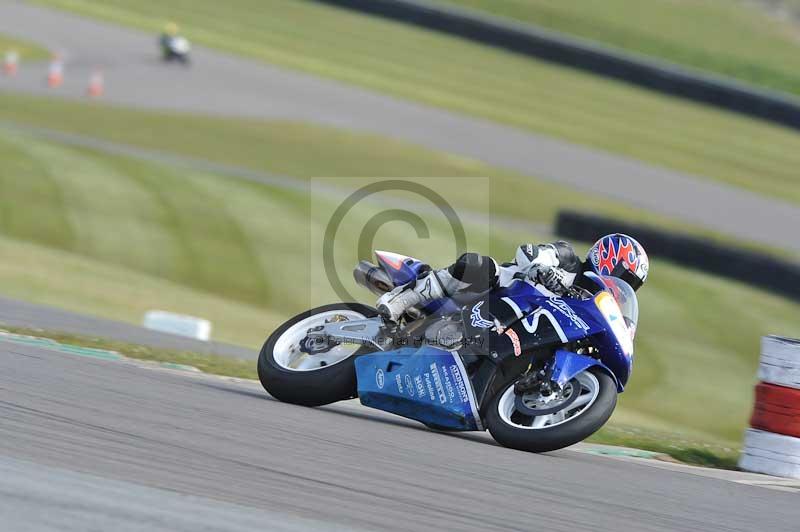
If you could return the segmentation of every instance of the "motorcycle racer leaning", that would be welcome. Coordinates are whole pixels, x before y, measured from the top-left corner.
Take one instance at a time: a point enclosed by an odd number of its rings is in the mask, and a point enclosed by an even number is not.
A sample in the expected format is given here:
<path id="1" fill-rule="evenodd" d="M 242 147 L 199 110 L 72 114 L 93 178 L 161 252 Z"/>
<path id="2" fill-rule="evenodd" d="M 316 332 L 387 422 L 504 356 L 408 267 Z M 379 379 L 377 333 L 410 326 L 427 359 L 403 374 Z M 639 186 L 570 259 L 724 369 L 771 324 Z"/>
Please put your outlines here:
<path id="1" fill-rule="evenodd" d="M 649 269 L 649 260 L 643 247 L 632 237 L 617 233 L 604 236 L 590 248 L 585 261 L 581 261 L 570 244 L 562 241 L 545 244 L 524 244 L 519 247 L 512 262 L 499 264 L 492 258 L 474 253 L 464 253 L 449 267 L 431 271 L 417 279 L 413 285 L 400 286 L 380 297 L 377 302 L 377 310 L 387 319 L 396 321 L 409 309 L 436 299 L 450 297 L 459 293 L 478 293 L 497 287 L 505 287 L 517 280 L 529 280 L 547 295 L 564 296 L 583 271 L 593 271 L 601 275 L 608 275 L 620 278 L 637 290 L 646 280 Z"/>

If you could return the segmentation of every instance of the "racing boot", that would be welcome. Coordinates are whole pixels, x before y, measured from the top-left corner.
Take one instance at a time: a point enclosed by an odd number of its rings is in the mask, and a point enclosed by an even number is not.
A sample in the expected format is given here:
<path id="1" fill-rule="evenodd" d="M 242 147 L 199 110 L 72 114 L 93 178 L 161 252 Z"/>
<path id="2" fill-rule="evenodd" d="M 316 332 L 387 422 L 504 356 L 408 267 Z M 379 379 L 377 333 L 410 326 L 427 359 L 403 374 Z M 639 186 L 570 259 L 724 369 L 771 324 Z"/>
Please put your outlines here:
<path id="1" fill-rule="evenodd" d="M 388 292 L 379 298 L 376 305 L 379 313 L 388 320 L 396 322 L 408 309 L 427 302 L 447 296 L 435 271 L 430 273 L 425 276 L 418 279 L 413 287 L 403 286 Z"/>

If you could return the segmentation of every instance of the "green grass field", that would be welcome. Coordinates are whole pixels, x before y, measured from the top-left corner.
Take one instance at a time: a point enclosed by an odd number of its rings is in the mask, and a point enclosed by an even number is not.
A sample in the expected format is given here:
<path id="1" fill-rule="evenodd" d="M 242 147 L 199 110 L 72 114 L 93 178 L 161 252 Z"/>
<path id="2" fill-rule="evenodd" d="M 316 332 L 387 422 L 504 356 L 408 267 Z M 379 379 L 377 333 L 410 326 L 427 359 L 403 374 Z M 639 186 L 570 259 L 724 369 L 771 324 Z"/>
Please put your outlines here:
<path id="1" fill-rule="evenodd" d="M 2 60 L 6 52 L 12 50 L 16 51 L 19 55 L 20 60 L 39 60 L 48 58 L 48 51 L 31 43 L 8 37 L 4 35 L 0 34 L 0 61 Z"/>
<path id="2" fill-rule="evenodd" d="M 284 313 L 272 311 L 262 304 L 258 306 L 244 303 L 139 271 L 114 262 L 100 259 L 84 254 L 2 236 L 0 242 L 0 293 L 7 296 L 140 325 L 146 310 L 157 309 L 205 317 L 213 322 L 212 336 L 216 340 L 256 348 L 263 342 L 269 329 L 286 317 Z"/>
<path id="3" fill-rule="evenodd" d="M 444 2 L 486 11 L 494 14 L 592 40 L 633 52 L 737 78 L 743 81 L 779 90 L 800 94 L 800 24 L 770 16 L 767 10 L 751 3 L 727 0 L 499 0 L 442 0 Z"/>
<path id="4" fill-rule="evenodd" d="M 305 192 L 255 184 L 212 173 L 193 171 L 48 142 L 0 128 L 0 236 L 0 293 L 137 323 L 147 308 L 160 308 L 203 316 L 214 321 L 214 338 L 255 347 L 275 325 L 293 313 L 334 298 L 319 268 L 315 247 L 327 221 L 324 213 L 339 201 L 330 194 L 308 196 Z M 799 335 L 798 306 L 732 282 L 722 281 L 655 260 L 650 283 L 641 295 L 642 313 L 635 374 L 615 419 L 619 427 L 642 427 L 720 446 L 734 446 L 748 417 L 761 334 Z M 362 171 L 352 166 L 341 166 L 361 176 L 389 162 L 400 171 L 404 160 L 427 161 L 437 169 L 455 171 L 463 161 L 376 138 L 296 126 L 296 135 L 278 135 L 287 145 L 275 164 L 320 168 L 353 158 L 347 150 L 336 150 L 321 144 L 351 143 L 370 154 Z M 376 246 L 412 253 L 442 266 L 454 258 L 445 224 L 433 222 L 431 240 L 418 240 L 403 224 L 387 224 L 377 235 Z M 506 257 L 519 242 L 543 237 L 535 232 L 505 227 L 501 229 L 466 224 L 474 249 Z M 339 237 L 350 243 L 377 206 L 366 205 L 343 224 Z M 356 258 L 356 245 L 344 246 L 335 257 L 343 272 Z M 268 123 L 254 125 L 266 151 L 273 142 Z M 154 142 L 171 135 L 171 129 L 154 127 L 150 132 Z M 366 291 L 353 290 L 366 303 L 373 299 Z"/>
<path id="5" fill-rule="evenodd" d="M 646 91 L 635 87 L 419 29 L 301 0 L 235 0 L 223 3 L 206 0 L 177 0 L 167 3 L 150 0 L 38 0 L 43 3 L 158 33 L 167 19 L 179 21 L 190 38 L 202 44 L 414 100 L 520 127 L 726 182 L 793 201 L 800 201 L 797 169 L 800 165 L 800 135 L 787 129 Z M 740 39 L 742 48 L 750 47 L 749 39 Z M 783 54 L 774 60 L 784 62 Z M 706 29 L 718 27 L 708 23 Z M 708 31 L 711 40 L 715 31 Z"/>

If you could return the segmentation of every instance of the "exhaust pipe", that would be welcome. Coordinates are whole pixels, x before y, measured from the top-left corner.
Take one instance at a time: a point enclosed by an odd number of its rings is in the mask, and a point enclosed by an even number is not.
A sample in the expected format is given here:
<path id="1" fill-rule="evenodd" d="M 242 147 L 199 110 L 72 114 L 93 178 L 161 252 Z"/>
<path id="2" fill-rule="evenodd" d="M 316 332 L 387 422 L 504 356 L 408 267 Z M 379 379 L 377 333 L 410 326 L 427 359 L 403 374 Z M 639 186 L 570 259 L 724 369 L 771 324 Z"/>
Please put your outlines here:
<path id="1" fill-rule="evenodd" d="M 383 269 L 365 260 L 361 260 L 354 270 L 353 275 L 356 283 L 368 289 L 377 295 L 381 295 L 393 289 L 394 285 L 387 273 Z"/>

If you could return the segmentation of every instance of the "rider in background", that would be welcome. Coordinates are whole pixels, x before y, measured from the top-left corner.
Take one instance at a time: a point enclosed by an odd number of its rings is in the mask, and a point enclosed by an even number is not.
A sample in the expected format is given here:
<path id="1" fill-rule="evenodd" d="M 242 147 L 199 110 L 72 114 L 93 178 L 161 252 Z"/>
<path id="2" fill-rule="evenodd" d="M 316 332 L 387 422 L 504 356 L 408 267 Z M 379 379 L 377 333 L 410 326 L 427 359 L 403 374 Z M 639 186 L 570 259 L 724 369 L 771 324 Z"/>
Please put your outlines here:
<path id="1" fill-rule="evenodd" d="M 582 272 L 589 271 L 620 278 L 637 290 L 647 278 L 649 267 L 649 260 L 643 247 L 632 237 L 617 233 L 602 237 L 590 249 L 585 260 L 581 261 L 570 244 L 562 241 L 545 244 L 523 244 L 517 250 L 513 261 L 499 265 L 493 258 L 473 253 L 466 253 L 460 256 L 455 263 L 444 269 L 430 271 L 421 277 L 412 285 L 401 286 L 381 296 L 377 302 L 377 310 L 388 319 L 396 321 L 410 308 L 438 299 L 466 292 L 478 293 L 497 287 L 505 287 L 517 280 L 528 280 L 538 285 L 539 290 L 548 295 L 563 296 Z"/>
<path id="2" fill-rule="evenodd" d="M 179 28 L 177 24 L 173 22 L 168 22 L 165 26 L 159 40 L 161 47 L 162 51 L 166 59 L 170 51 L 170 43 L 172 39 L 178 36 L 179 32 Z"/>

